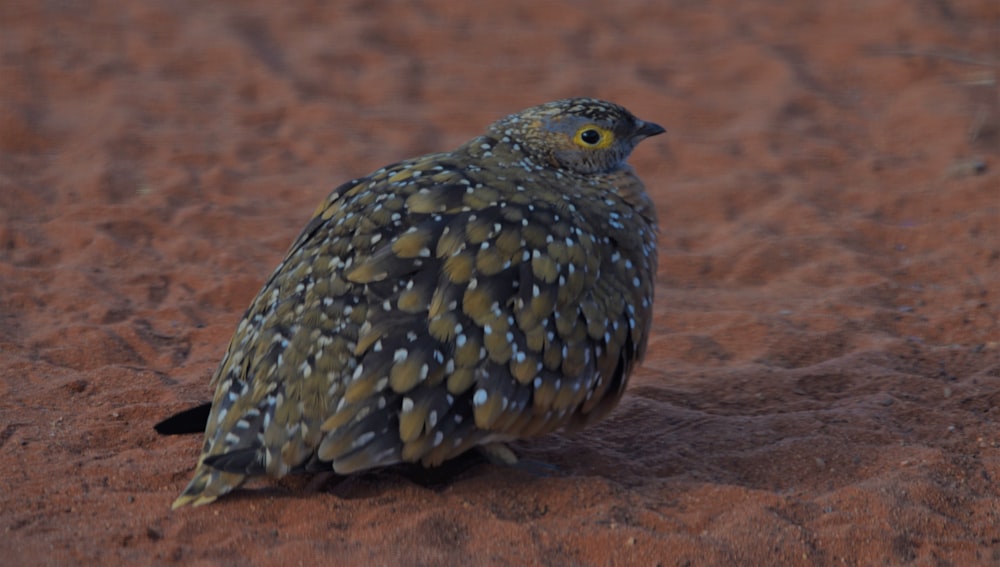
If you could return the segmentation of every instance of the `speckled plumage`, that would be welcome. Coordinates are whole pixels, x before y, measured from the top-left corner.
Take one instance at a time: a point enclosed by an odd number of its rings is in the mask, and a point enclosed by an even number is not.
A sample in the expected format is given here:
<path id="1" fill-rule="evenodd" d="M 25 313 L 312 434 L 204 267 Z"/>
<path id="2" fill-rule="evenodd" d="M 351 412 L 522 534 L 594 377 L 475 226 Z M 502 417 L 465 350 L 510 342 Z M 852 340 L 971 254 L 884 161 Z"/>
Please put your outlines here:
<path id="1" fill-rule="evenodd" d="M 640 181 L 625 161 L 638 141 L 663 132 L 660 126 L 637 119 L 620 106 L 593 99 L 569 99 L 537 106 L 494 123 L 485 133 L 451 152 L 428 155 L 391 165 L 336 188 L 319 208 L 245 314 L 211 383 L 217 387 L 195 476 L 173 506 L 207 504 L 253 475 L 281 476 L 293 470 L 332 470 L 341 474 L 402 462 L 436 465 L 475 446 L 548 433 L 562 427 L 580 428 L 603 417 L 617 402 L 648 340 L 656 263 L 654 209 Z"/>

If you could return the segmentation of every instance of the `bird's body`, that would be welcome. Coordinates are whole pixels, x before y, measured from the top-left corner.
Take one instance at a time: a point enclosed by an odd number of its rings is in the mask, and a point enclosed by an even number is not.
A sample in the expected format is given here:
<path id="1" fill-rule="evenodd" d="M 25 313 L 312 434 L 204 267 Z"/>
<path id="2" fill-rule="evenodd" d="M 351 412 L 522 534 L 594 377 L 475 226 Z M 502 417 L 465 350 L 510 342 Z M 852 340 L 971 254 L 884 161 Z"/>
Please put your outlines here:
<path id="1" fill-rule="evenodd" d="M 656 221 L 652 203 L 625 159 L 637 142 L 664 129 L 637 119 L 617 105 L 591 99 L 569 99 L 536 107 L 500 120 L 481 136 L 448 153 L 433 154 L 394 164 L 336 188 L 321 205 L 245 314 L 211 383 L 216 387 L 203 449 L 193 480 L 173 505 L 208 503 L 241 484 L 247 476 L 265 474 L 278 477 L 294 470 L 331 470 L 343 474 L 406 461 L 434 466 L 475 446 L 548 433 L 564 426 L 581 427 L 603 417 L 619 401 L 631 369 L 643 355 L 649 332 L 656 260 Z"/>

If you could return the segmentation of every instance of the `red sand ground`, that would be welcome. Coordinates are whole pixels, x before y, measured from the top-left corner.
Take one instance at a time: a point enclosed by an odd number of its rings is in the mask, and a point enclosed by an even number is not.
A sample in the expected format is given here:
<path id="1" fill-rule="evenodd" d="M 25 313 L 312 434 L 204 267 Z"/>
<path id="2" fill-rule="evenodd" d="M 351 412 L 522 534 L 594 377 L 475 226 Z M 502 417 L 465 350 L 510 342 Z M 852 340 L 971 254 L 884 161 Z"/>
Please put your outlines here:
<path id="1" fill-rule="evenodd" d="M 306 2 L 278 10 L 269 2 L 13 2 L 0 2 L 0 564 L 515 565 L 964 565 L 1000 563 L 1000 100 L 1000 4 L 994 0 L 830 2 L 509 2 L 474 8 L 464 2 Z M 151 425 L 170 413 L 209 398 L 208 379 L 245 307 L 325 193 L 342 181 L 401 158 L 457 145 L 500 116 L 549 99 L 591 94 L 620 102 L 671 131 L 642 145 L 633 158 L 661 212 L 660 263 L 654 331 L 647 358 L 616 413 L 592 429 L 517 444 L 521 456 L 555 464 L 562 472 L 545 478 L 488 464 L 473 466 L 442 485 L 424 486 L 391 469 L 333 484 L 300 479 L 262 483 L 209 507 L 171 512 L 168 505 L 188 480 L 201 442 L 197 436 L 158 438 Z"/>

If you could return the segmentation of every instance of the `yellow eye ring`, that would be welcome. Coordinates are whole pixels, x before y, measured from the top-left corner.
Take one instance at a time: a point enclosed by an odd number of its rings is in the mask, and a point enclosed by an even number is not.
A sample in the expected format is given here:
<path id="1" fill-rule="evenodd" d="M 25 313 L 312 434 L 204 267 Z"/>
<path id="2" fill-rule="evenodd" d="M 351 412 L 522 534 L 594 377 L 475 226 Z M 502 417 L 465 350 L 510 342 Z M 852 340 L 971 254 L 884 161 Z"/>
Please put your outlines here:
<path id="1" fill-rule="evenodd" d="M 609 147 L 614 141 L 614 133 L 607 129 L 593 124 L 589 124 L 580 128 L 575 134 L 573 139 L 575 144 L 582 148 L 591 149 L 601 149 Z"/>

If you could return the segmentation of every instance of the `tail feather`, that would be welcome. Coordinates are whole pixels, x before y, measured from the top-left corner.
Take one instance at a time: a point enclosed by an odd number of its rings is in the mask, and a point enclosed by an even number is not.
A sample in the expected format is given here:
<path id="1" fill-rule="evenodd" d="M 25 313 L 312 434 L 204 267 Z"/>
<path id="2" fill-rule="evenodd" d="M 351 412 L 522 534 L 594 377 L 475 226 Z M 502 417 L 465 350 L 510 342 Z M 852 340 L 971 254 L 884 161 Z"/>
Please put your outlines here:
<path id="1" fill-rule="evenodd" d="M 154 428 L 160 435 L 179 435 L 201 433 L 205 431 L 210 413 L 211 409 L 211 403 L 209 402 L 183 410 L 163 420 L 155 425 Z"/>
<path id="2" fill-rule="evenodd" d="M 171 505 L 174 510 L 189 504 L 195 507 L 213 502 L 219 497 L 240 486 L 247 479 L 246 475 L 221 471 L 203 463 L 200 462 L 193 478 L 181 494 Z"/>

